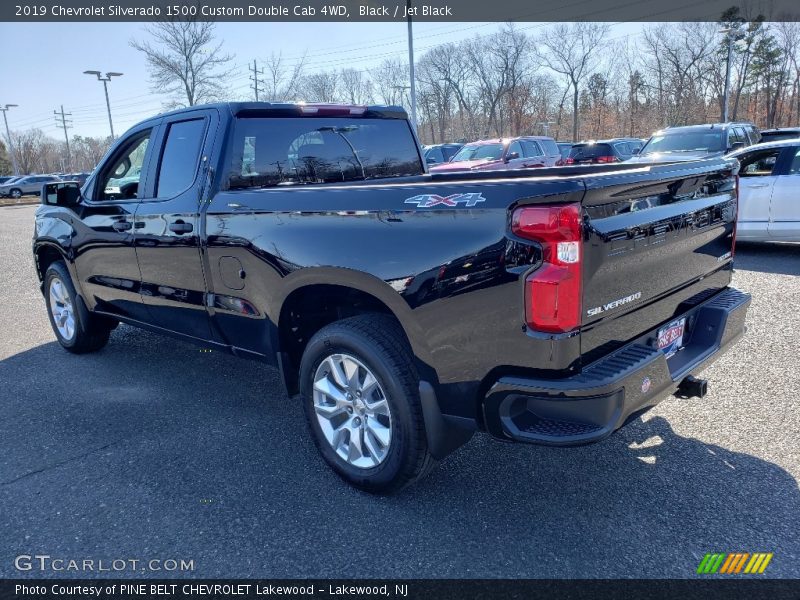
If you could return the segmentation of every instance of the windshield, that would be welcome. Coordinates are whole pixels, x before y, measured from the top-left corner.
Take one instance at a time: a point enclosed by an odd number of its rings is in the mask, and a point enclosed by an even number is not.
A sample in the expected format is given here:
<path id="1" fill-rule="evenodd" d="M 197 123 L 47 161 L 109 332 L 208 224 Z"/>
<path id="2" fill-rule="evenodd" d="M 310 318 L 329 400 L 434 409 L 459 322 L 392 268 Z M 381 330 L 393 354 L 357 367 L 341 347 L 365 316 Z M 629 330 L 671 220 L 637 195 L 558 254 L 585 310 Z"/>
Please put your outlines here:
<path id="1" fill-rule="evenodd" d="M 492 144 L 469 145 L 462 148 L 451 160 L 451 162 L 486 160 L 499 160 L 502 156 L 504 147 L 502 143 L 496 143 Z"/>
<path id="2" fill-rule="evenodd" d="M 640 154 L 683 152 L 721 152 L 725 150 L 723 143 L 723 132 L 719 130 L 694 132 L 677 132 L 666 134 L 655 134 L 644 147 Z"/>

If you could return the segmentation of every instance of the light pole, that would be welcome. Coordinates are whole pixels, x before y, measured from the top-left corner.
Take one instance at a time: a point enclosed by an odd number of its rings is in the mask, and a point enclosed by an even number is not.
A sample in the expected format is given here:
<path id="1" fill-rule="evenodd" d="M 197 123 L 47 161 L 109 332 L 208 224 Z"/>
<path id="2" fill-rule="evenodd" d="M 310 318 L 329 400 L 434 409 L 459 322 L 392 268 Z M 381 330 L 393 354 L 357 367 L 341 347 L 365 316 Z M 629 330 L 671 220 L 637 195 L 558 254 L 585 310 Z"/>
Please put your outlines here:
<path id="1" fill-rule="evenodd" d="M 723 33 L 727 34 L 727 52 L 726 71 L 724 91 L 722 122 L 728 122 L 729 114 L 729 102 L 732 66 L 732 55 L 734 39 L 734 34 L 739 32 L 738 26 L 732 26 L 720 30 L 719 33 Z"/>
<path id="2" fill-rule="evenodd" d="M 112 140 L 115 139 L 108 92 L 107 83 L 115 76 L 122 76 L 124 73 L 116 72 L 107 72 L 103 77 L 100 71 L 86 70 L 83 74 L 92 75 L 96 75 L 97 79 L 103 83 L 110 127 Z"/>
<path id="3" fill-rule="evenodd" d="M 6 114 L 9 109 L 19 105 L 13 104 L 5 104 L 0 110 L 3 114 L 9 147 L 9 151 L 11 155 L 14 174 L 16 176 L 20 175 L 19 174 L 13 142 L 11 137 Z"/>

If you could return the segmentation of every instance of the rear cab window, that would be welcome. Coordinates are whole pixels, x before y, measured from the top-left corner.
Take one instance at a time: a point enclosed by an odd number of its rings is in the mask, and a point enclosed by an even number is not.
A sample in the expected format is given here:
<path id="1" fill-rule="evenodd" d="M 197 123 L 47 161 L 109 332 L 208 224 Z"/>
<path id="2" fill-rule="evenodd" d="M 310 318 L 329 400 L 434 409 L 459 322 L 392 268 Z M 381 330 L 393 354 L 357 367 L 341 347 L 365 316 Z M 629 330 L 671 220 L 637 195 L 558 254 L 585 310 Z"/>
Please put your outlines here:
<path id="1" fill-rule="evenodd" d="M 422 175 L 423 168 L 416 142 L 407 121 L 398 119 L 329 117 L 308 117 L 238 117 L 235 123 L 228 177 L 229 189 L 333 183 Z"/>

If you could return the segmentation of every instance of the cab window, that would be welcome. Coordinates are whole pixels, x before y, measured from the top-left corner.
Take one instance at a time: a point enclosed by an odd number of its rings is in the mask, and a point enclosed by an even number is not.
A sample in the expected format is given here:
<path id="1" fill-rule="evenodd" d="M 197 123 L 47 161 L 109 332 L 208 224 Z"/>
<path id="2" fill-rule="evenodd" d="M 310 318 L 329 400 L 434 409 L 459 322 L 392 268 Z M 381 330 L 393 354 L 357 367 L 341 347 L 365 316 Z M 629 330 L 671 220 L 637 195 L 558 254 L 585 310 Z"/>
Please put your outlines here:
<path id="1" fill-rule="evenodd" d="M 123 200 L 140 198 L 142 191 L 139 185 L 152 130 L 146 130 L 133 136 L 103 170 L 100 174 L 95 196 L 95 200 Z"/>

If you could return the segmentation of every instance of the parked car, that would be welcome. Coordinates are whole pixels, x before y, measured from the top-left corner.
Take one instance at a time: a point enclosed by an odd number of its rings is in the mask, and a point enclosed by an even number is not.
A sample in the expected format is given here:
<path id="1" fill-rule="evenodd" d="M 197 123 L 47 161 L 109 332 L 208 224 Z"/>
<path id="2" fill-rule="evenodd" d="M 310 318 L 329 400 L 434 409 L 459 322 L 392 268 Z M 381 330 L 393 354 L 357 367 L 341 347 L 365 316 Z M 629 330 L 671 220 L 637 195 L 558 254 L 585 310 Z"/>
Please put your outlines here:
<path id="1" fill-rule="evenodd" d="M 800 138 L 800 127 L 789 127 L 785 128 L 778 128 L 762 130 L 760 131 L 761 135 L 761 142 L 770 142 L 783 140 Z"/>
<path id="2" fill-rule="evenodd" d="M 523 137 L 478 141 L 466 144 L 453 156 L 449 163 L 432 167 L 429 172 L 437 172 L 517 169 L 555 166 L 561 158 L 561 154 L 553 138 L 541 136 L 527 136 Z"/>
<path id="3" fill-rule="evenodd" d="M 43 184 L 48 182 L 61 181 L 59 177 L 51 175 L 28 175 L 20 178 L 10 183 L 8 182 L 4 184 L 0 185 L 0 197 L 20 198 L 24 195 L 39 195 Z"/>
<path id="4" fill-rule="evenodd" d="M 428 165 L 435 165 L 449 162 L 454 155 L 463 147 L 463 144 L 451 143 L 446 144 L 441 144 L 426 146 L 424 149 L 424 157 Z"/>
<path id="5" fill-rule="evenodd" d="M 620 162 L 630 159 L 638 148 L 635 143 L 628 139 L 624 138 L 616 138 L 614 139 L 593 141 L 577 143 L 573 145 L 568 156 L 563 163 L 568 165 L 575 164 L 592 164 Z"/>
<path id="6" fill-rule="evenodd" d="M 118 139 L 82 189 L 70 181 L 45 185 L 34 223 L 33 256 L 53 331 L 62 347 L 75 354 L 96 351 L 108 343 L 110 331 L 121 321 L 273 365 L 281 371 L 290 399 L 299 395 L 311 436 L 327 464 L 345 480 L 368 491 L 389 493 L 412 483 L 481 429 L 501 440 L 564 446 L 600 441 L 673 392 L 703 397 L 708 383 L 693 377 L 742 335 L 750 297 L 730 287 L 736 213 L 736 160 L 722 159 L 638 168 L 620 164 L 613 172 L 594 167 L 428 174 L 405 111 L 397 107 L 234 103 L 188 107 L 143 121 Z M 134 167 L 142 170 L 134 197 L 107 195 L 110 179 L 123 177 Z M 631 204 L 639 198 L 647 201 L 631 218 Z M 427 296 L 413 281 L 436 286 Z M 267 465 L 281 457 L 255 455 Z"/>
<path id="7" fill-rule="evenodd" d="M 557 146 L 559 149 L 561 155 L 562 163 L 566 165 L 565 161 L 568 156 L 573 145 L 573 142 L 557 142 Z"/>
<path id="8" fill-rule="evenodd" d="M 693 160 L 725 155 L 733 151 L 756 144 L 760 141 L 760 132 L 754 125 L 747 123 L 718 123 L 713 124 L 671 127 L 655 132 L 637 155 L 629 160 L 636 163 L 671 162 Z"/>
<path id="9" fill-rule="evenodd" d="M 739 206 L 739 220 L 736 239 L 756 241 L 800 241 L 800 156 L 800 137 L 792 140 L 774 141 L 755 145 L 730 155 L 740 161 Z"/>
<path id="10" fill-rule="evenodd" d="M 17 177 L 11 176 L 4 176 L 0 177 L 0 185 L 11 182 L 12 180 L 17 179 Z"/>
<path id="11" fill-rule="evenodd" d="M 64 181 L 74 181 L 78 182 L 81 186 L 85 183 L 88 178 L 90 174 L 85 172 L 81 172 L 79 173 L 64 174 L 59 177 Z"/>

